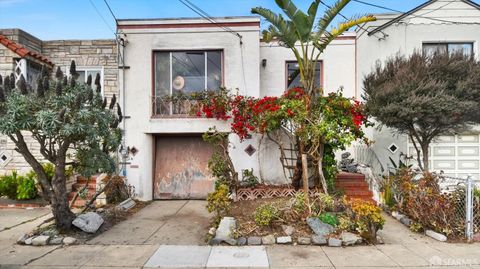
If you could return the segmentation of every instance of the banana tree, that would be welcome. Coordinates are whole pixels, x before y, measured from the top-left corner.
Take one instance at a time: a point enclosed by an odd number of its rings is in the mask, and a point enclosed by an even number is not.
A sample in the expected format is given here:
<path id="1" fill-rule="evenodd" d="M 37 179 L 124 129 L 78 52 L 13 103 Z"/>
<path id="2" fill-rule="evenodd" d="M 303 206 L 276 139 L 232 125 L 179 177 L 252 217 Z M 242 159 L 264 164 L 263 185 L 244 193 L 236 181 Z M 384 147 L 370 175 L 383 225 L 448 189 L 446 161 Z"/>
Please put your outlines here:
<path id="1" fill-rule="evenodd" d="M 275 0 L 276 3 L 287 17 L 286 19 L 282 14 L 277 14 L 270 10 L 262 7 L 257 7 L 252 9 L 252 14 L 257 14 L 266 19 L 270 24 L 269 28 L 263 31 L 263 39 L 266 43 L 274 40 L 279 42 L 284 46 L 292 50 L 298 63 L 302 87 L 309 94 L 310 100 L 307 104 L 308 117 L 311 116 L 311 112 L 312 102 L 315 102 L 316 97 L 324 95 L 323 89 L 315 86 L 315 69 L 321 55 L 330 43 L 345 32 L 353 27 L 360 25 L 364 23 L 376 20 L 374 16 L 365 16 L 353 18 L 340 23 L 335 27 L 328 29 L 334 20 L 351 0 L 338 0 L 333 6 L 329 7 L 316 23 L 317 12 L 320 4 L 325 4 L 320 0 L 314 0 L 309 7 L 306 13 L 296 7 L 292 0 Z M 297 162 L 297 171 L 302 170 L 303 186 L 306 192 L 308 189 L 308 175 L 306 169 L 307 165 L 302 165 L 301 159 L 306 160 L 306 153 L 315 158 L 315 162 L 318 169 L 318 173 L 325 192 L 327 192 L 325 178 L 323 174 L 322 164 L 324 151 L 324 146 L 326 142 L 322 137 L 310 137 L 307 142 L 306 139 L 298 139 L 300 153 Z M 292 181 L 300 181 L 299 173 L 295 173 L 296 177 Z M 318 145 L 313 148 L 308 148 L 308 144 Z M 309 124 L 312 120 L 306 119 L 304 124 Z M 299 128 L 304 129 L 305 125 Z"/>

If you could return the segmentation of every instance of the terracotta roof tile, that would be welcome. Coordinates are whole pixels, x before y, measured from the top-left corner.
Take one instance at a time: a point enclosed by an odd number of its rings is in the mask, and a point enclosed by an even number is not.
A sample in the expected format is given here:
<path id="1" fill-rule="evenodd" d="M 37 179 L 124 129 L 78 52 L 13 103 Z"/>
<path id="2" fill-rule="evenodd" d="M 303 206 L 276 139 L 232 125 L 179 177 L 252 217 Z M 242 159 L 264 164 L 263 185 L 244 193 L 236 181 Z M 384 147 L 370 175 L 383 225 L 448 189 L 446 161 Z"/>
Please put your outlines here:
<path id="1" fill-rule="evenodd" d="M 0 35 L 0 43 L 21 57 L 27 57 L 25 56 L 31 57 L 47 64 L 53 66 L 53 62 L 52 62 L 46 57 L 38 53 L 31 50 L 29 50 L 23 46 L 11 40 L 5 36 L 4 35 Z"/>

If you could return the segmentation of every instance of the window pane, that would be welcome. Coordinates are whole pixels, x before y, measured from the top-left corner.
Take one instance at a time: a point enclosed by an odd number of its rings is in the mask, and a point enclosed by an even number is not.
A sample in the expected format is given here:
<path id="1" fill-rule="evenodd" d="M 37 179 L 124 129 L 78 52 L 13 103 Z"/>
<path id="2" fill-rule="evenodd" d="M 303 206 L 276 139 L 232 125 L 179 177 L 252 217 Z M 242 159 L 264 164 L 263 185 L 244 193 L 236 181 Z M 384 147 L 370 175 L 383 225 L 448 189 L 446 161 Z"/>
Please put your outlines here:
<path id="1" fill-rule="evenodd" d="M 85 73 L 87 72 L 83 71 L 80 71 L 79 70 L 75 71 L 79 74 L 79 76 L 77 80 L 76 79 L 77 83 L 85 83 L 86 81 L 86 77 Z"/>
<path id="2" fill-rule="evenodd" d="M 170 93 L 170 52 L 156 52 L 155 55 L 155 94 L 157 97 L 162 96 L 169 95 Z"/>
<path id="3" fill-rule="evenodd" d="M 176 52 L 172 54 L 172 86 L 173 94 L 186 93 L 196 92 L 205 90 L 205 52 Z"/>
<path id="4" fill-rule="evenodd" d="M 442 53 L 446 53 L 447 51 L 447 45 L 445 44 L 423 44 L 423 53 L 426 55 L 432 55 L 437 52 Z"/>
<path id="5" fill-rule="evenodd" d="M 458 43 L 459 44 L 448 44 L 448 50 L 450 54 L 457 53 L 462 53 L 465 55 L 472 55 L 473 48 L 473 44 L 469 43 L 462 44 Z"/>
<path id="6" fill-rule="evenodd" d="M 297 62 L 288 62 L 287 65 L 287 86 L 286 88 L 288 89 L 296 87 L 300 87 L 302 86 L 301 82 L 301 78 L 298 65 Z M 320 81 L 321 73 L 321 63 L 317 62 L 315 73 L 315 86 L 317 87 L 321 87 Z"/>
<path id="7" fill-rule="evenodd" d="M 86 78 L 87 76 L 87 79 L 90 74 L 92 78 L 92 86 L 94 85 L 95 79 L 98 73 L 101 76 L 101 71 L 99 70 L 89 70 L 87 71 L 86 72 Z M 100 85 L 102 85 L 102 81 L 100 81 Z M 99 78 L 102 79 L 101 77 Z M 86 80 L 85 81 L 86 83 Z"/>
<path id="8" fill-rule="evenodd" d="M 207 52 L 207 89 L 210 90 L 215 90 L 219 89 L 222 85 L 222 71 L 221 52 L 217 51 L 211 51 Z"/>

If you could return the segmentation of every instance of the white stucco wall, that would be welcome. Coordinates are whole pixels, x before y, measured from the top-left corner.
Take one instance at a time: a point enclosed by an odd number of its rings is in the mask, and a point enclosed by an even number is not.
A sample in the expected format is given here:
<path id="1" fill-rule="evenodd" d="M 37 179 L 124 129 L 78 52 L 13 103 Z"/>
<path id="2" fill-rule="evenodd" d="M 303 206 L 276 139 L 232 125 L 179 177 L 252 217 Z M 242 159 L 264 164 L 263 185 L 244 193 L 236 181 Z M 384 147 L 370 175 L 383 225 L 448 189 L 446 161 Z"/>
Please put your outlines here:
<path id="1" fill-rule="evenodd" d="M 363 78 L 372 71 L 377 61 L 383 62 L 398 53 L 405 55 L 410 55 L 416 50 L 422 50 L 422 43 L 435 42 L 472 42 L 474 47 L 474 54 L 478 58 L 480 51 L 480 24 L 468 24 L 472 22 L 480 23 L 480 10 L 473 7 L 459 0 L 455 1 L 440 0 L 424 8 L 401 20 L 372 35 L 368 35 L 363 30 L 359 30 L 357 42 L 357 79 L 356 84 L 360 98 L 363 88 Z M 400 153 L 407 153 L 407 137 L 397 135 L 386 127 L 379 130 L 370 127 L 367 131 L 367 136 L 375 142 L 372 147 L 385 166 L 390 165 L 389 157 L 398 162 Z M 368 24 L 364 27 L 370 31 L 396 17 L 398 14 L 380 15 L 377 21 Z M 394 142 L 400 149 L 395 153 L 391 153 L 388 148 Z M 457 25 L 438 21 L 434 18 L 459 22 Z M 424 18 L 433 16 L 433 20 Z"/>
<path id="2" fill-rule="evenodd" d="M 233 30 L 239 33 L 242 37 L 242 44 L 237 36 L 218 27 L 195 27 L 183 26 L 189 24 L 210 23 L 200 19 L 158 20 L 125 20 L 119 22 L 121 32 L 127 35 L 127 42 L 124 55 L 125 65 L 131 67 L 125 71 L 124 77 L 125 99 L 124 114 L 128 117 L 125 121 L 125 139 L 127 147 L 134 147 L 139 151 L 135 156 L 130 155 L 126 171 L 129 183 L 135 186 L 139 199 L 152 200 L 152 186 L 154 146 L 154 134 L 161 134 L 202 133 L 215 125 L 220 130 L 229 131 L 228 123 L 208 119 L 186 118 L 151 118 L 152 104 L 152 52 L 156 50 L 193 50 L 216 49 L 223 50 L 224 76 L 224 86 L 230 89 L 238 89 L 240 94 L 258 97 L 260 84 L 259 79 L 259 18 L 247 18 L 227 18 L 216 20 L 220 23 L 248 23 L 257 25 L 243 26 L 228 26 Z M 247 168 L 253 168 L 258 171 L 257 153 L 250 157 L 243 151 L 248 142 L 240 144 L 233 137 L 232 157 L 238 169 Z M 164 24 L 174 24 L 166 28 Z"/>

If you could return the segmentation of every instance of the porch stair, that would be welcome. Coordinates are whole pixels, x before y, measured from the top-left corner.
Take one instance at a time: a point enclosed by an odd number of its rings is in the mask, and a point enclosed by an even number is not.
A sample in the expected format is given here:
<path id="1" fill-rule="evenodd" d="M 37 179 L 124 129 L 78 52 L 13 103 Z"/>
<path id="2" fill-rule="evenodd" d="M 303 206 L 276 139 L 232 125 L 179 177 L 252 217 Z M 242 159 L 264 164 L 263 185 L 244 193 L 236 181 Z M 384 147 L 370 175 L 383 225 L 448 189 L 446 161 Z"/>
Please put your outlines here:
<path id="1" fill-rule="evenodd" d="M 369 184 L 367 183 L 363 174 L 340 172 L 337 177 L 335 184 L 336 189 L 344 192 L 348 199 L 359 199 L 372 202 L 376 205 L 376 201 L 373 198 L 373 192 L 369 188 Z"/>
<path id="2" fill-rule="evenodd" d="M 80 195 L 79 195 L 76 200 L 72 207 L 77 208 L 84 207 L 86 203 L 96 192 L 96 184 L 97 176 L 93 176 L 89 178 L 78 176 L 75 183 L 72 186 L 72 190 L 68 195 L 69 202 L 71 202 L 77 192 L 82 189 L 86 185 L 84 184 L 88 184 L 86 190 L 86 196 L 84 200 Z"/>

